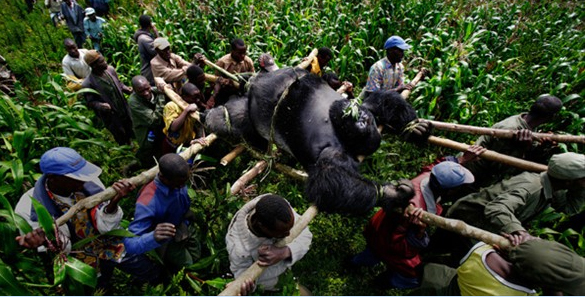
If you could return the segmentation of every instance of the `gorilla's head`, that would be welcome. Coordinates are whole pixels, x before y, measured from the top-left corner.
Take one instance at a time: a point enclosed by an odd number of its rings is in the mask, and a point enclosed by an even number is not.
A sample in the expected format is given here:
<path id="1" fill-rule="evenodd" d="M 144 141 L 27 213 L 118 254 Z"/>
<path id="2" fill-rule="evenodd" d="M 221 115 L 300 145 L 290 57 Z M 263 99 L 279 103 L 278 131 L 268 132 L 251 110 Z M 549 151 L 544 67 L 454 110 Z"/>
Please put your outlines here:
<path id="1" fill-rule="evenodd" d="M 376 120 L 379 125 L 383 125 L 385 129 L 393 133 L 397 134 L 401 133 L 405 126 L 410 122 L 417 118 L 415 110 L 399 93 L 392 91 L 375 91 L 368 96 L 363 102 L 362 106 L 370 111 L 374 115 Z"/>
<path id="2" fill-rule="evenodd" d="M 338 138 L 347 152 L 354 157 L 358 155 L 369 155 L 376 151 L 380 144 L 381 140 L 381 136 L 377 129 L 376 122 L 372 113 L 365 108 L 352 103 L 346 99 L 335 101 L 331 106 L 329 112 L 329 116 Z"/>

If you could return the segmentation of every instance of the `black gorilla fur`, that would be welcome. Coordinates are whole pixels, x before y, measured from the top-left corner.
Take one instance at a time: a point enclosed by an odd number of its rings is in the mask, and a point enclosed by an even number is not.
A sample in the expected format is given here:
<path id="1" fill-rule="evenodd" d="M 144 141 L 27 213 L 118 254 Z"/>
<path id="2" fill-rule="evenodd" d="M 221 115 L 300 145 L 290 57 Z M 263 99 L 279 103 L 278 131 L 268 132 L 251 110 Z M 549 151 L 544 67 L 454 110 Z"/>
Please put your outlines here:
<path id="1" fill-rule="evenodd" d="M 266 140 L 275 142 L 278 147 L 292 154 L 307 171 L 309 176 L 306 186 L 306 194 L 309 200 L 315 203 L 321 211 L 359 214 L 368 211 L 378 203 L 388 205 L 388 201 L 394 199 L 392 204 L 405 204 L 410 197 L 388 194 L 395 191 L 382 191 L 382 187 L 392 187 L 366 179 L 359 174 L 357 156 L 371 154 L 379 147 L 381 139 L 376 123 L 393 127 L 392 132 L 400 132 L 407 124 L 416 118 L 414 110 L 395 92 L 373 92 L 359 109 L 357 119 L 350 115 L 345 115 L 344 111 L 350 103 L 333 90 L 319 77 L 309 74 L 304 70 L 286 68 L 260 75 L 254 78 L 249 91 L 247 109 L 242 105 L 246 98 L 239 98 L 233 103 L 228 102 L 225 107 L 229 112 L 231 129 L 225 129 L 224 110 L 211 110 L 206 116 L 206 125 L 209 130 L 222 136 L 228 135 L 246 138 L 256 133 Z M 238 124 L 244 127 L 234 129 Z M 253 129 L 248 128 L 250 122 Z"/>

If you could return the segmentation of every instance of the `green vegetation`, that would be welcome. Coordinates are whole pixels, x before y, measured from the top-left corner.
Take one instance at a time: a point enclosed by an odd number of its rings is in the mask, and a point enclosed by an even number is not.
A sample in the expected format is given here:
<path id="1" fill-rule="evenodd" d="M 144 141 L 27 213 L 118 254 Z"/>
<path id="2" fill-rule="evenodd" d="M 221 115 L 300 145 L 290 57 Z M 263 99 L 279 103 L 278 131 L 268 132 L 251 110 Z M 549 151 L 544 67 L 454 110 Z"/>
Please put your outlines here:
<path id="1" fill-rule="evenodd" d="M 279 65 L 295 65 L 314 48 L 329 46 L 336 55 L 329 65 L 343 79 L 361 87 L 365 84 L 369 67 L 384 55 L 382 45 L 387 37 L 394 34 L 407 38 L 412 47 L 406 54 L 407 77 L 412 78 L 421 66 L 431 70 L 430 78 L 420 84 L 410 97 L 420 117 L 487 127 L 505 117 L 525 110 L 538 95 L 546 93 L 562 98 L 565 106 L 558 121 L 546 129 L 581 135 L 585 121 L 585 3 L 581 1 L 463 1 L 448 0 L 366 1 L 253 1 L 120 0 L 115 2 L 103 42 L 106 60 L 117 69 L 122 81 L 129 84 L 132 76 L 139 74 L 140 62 L 132 35 L 137 28 L 137 17 L 144 12 L 151 14 L 161 34 L 169 38 L 175 53 L 187 58 L 200 51 L 212 61 L 227 53 L 231 38 L 242 37 L 248 45 L 248 53 L 254 60 L 263 52 L 271 52 Z M 103 169 L 102 179 L 106 185 L 120 178 L 123 166 L 133 159 L 132 147 L 118 147 L 109 134 L 78 99 L 81 94 L 66 91 L 60 75 L 60 61 L 65 54 L 61 39 L 70 35 L 65 27 L 53 28 L 42 2 L 38 0 L 32 13 L 28 14 L 23 0 L 8 0 L 0 12 L 0 51 L 19 80 L 15 97 L 2 96 L 0 102 L 0 262 L 0 293 L 35 295 L 81 294 L 84 285 L 92 287 L 92 269 L 53 255 L 48 260 L 31 251 L 21 251 L 13 240 L 19 231 L 27 230 L 27 224 L 11 211 L 21 194 L 31 187 L 39 175 L 38 160 L 44 151 L 55 146 L 70 146 Z M 216 295 L 230 279 L 222 278 L 229 270 L 223 235 L 234 212 L 245 203 L 243 198 L 229 195 L 229 185 L 256 162 L 245 154 L 224 169 L 216 161 L 229 151 L 229 145 L 220 141 L 218 150 L 204 152 L 204 160 L 194 174 L 190 195 L 201 226 L 205 258 L 176 275 L 170 285 L 144 288 L 129 286 L 129 277 L 121 273 L 115 276 L 115 294 L 148 295 Z M 401 290 L 379 291 L 370 282 L 384 267 L 348 272 L 341 265 L 343 258 L 364 248 L 361 232 L 368 217 L 346 217 L 338 215 L 320 215 L 310 224 L 314 236 L 312 248 L 305 258 L 294 266 L 293 275 L 316 295 L 397 295 L 407 293 Z M 422 165 L 454 152 L 436 147 L 421 148 L 402 143 L 397 137 L 387 137 L 378 151 L 364 162 L 362 169 L 368 178 L 383 181 L 413 177 Z M 569 245 L 585 256 L 584 230 L 557 230 L 566 215 L 548 212 L 537 219 L 531 231 Z M 307 208 L 302 185 L 271 170 L 261 179 L 256 179 L 256 193 L 274 192 L 286 196 L 299 213 Z M 132 218 L 133 197 L 122 201 L 127 221 Z M 444 136 L 468 143 L 474 137 L 452 133 Z M 584 152 L 583 144 L 564 146 L 568 151 Z M 293 279 L 286 277 L 284 293 L 291 294 Z M 280 162 L 294 164 L 290 157 L 281 156 Z M 216 170 L 202 170 L 213 165 Z"/>

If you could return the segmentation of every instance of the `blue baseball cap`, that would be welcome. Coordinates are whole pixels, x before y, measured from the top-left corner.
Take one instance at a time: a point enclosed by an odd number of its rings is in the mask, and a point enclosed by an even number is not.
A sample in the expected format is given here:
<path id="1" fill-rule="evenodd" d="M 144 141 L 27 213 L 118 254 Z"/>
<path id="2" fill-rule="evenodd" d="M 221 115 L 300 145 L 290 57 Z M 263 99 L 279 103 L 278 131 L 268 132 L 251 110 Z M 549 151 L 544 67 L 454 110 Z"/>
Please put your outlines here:
<path id="1" fill-rule="evenodd" d="M 45 152 L 40 159 L 40 165 L 41 171 L 45 174 L 52 174 L 66 176 L 76 180 L 87 182 L 98 178 L 102 171 L 99 167 L 85 160 L 79 153 L 72 149 L 67 147 L 56 147 Z"/>
<path id="2" fill-rule="evenodd" d="M 397 36 L 391 36 L 391 37 L 387 39 L 384 45 L 384 49 L 386 50 L 391 48 L 393 47 L 397 47 L 403 50 L 407 50 L 411 48 L 411 46 L 406 43 L 401 37 Z"/>
<path id="3" fill-rule="evenodd" d="M 431 172 L 437 180 L 442 189 L 448 189 L 453 188 L 464 184 L 474 183 L 474 177 L 472 173 L 467 169 L 459 164 L 451 161 L 445 161 L 438 164 L 432 168 Z"/>

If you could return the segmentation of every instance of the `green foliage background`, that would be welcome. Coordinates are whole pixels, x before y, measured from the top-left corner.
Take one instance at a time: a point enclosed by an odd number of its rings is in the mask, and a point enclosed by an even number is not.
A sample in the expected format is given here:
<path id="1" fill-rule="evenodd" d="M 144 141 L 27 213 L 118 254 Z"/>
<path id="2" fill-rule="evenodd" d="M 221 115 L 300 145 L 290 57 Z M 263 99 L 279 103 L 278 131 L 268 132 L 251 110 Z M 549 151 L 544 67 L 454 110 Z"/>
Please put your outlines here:
<path id="1" fill-rule="evenodd" d="M 123 82 L 129 84 L 132 76 L 139 74 L 140 62 L 132 35 L 137 28 L 137 18 L 142 13 L 151 14 L 161 34 L 169 38 L 175 53 L 187 58 L 200 51 L 212 61 L 226 54 L 231 38 L 242 37 L 248 45 L 248 54 L 254 60 L 263 52 L 270 52 L 280 66 L 296 64 L 314 48 L 327 46 L 334 50 L 335 59 L 330 62 L 331 69 L 360 88 L 365 84 L 369 67 L 384 55 L 382 47 L 386 37 L 396 34 L 406 38 L 413 48 L 406 53 L 407 77 L 412 78 L 421 66 L 431 70 L 430 78 L 420 84 L 410 97 L 420 117 L 487 127 L 510 115 L 526 110 L 537 96 L 547 93 L 560 97 L 566 103 L 559 120 L 546 129 L 582 135 L 585 113 L 585 21 L 585 3 L 581 1 L 459 1 L 442 0 L 370 1 L 258 1 L 112 0 L 112 16 L 106 29 L 103 51 L 107 61 L 116 68 Z M 77 97 L 81 94 L 66 91 L 60 75 L 60 62 L 65 53 L 61 41 L 70 34 L 65 27 L 53 28 L 40 0 L 29 14 L 21 0 L 5 0 L 0 16 L 0 51 L 21 83 L 17 85 L 17 97 L 0 99 L 0 196 L 7 201 L 0 210 L 0 231 L 2 242 L 0 269 L 0 293 L 9 294 L 55 295 L 77 292 L 64 285 L 53 285 L 53 271 L 36 253 L 19 251 L 11 240 L 21 228 L 9 211 L 39 176 L 38 159 L 45 150 L 55 146 L 70 146 L 104 169 L 103 180 L 107 185 L 121 177 L 123 166 L 132 160 L 132 147 L 118 147 Z M 194 174 L 191 195 L 202 231 L 205 258 L 176 276 L 170 285 L 145 288 L 127 286 L 128 276 L 116 274 L 116 294 L 191 294 L 216 295 L 227 280 L 220 277 L 229 271 L 223 239 L 229 220 L 244 202 L 242 198 L 228 195 L 229 185 L 256 162 L 245 154 L 227 167 L 221 169 L 215 161 L 230 150 L 229 144 L 220 142 L 217 150 L 205 152 L 205 160 Z M 310 226 L 314 236 L 312 248 L 305 258 L 293 267 L 293 275 L 316 295 L 398 295 L 407 293 L 400 290 L 380 291 L 371 286 L 371 281 L 384 267 L 347 272 L 341 264 L 344 258 L 363 249 L 365 243 L 360 233 L 368 217 L 346 217 L 338 215 L 319 215 Z M 379 150 L 362 164 L 363 174 L 375 180 L 388 181 L 403 177 L 412 178 L 423 164 L 429 164 L 435 157 L 455 153 L 436 147 L 417 148 L 388 135 Z M 583 230 L 556 230 L 568 217 L 548 211 L 538 218 L 532 230 L 536 234 L 563 242 L 584 255 Z M 300 214 L 307 206 L 300 183 L 272 171 L 256 181 L 258 193 L 274 192 L 287 197 Z M 133 198 L 123 201 L 126 219 L 130 220 L 133 212 Z M 471 136 L 447 134 L 449 138 L 465 142 L 473 141 Z M 567 145 L 563 149 L 583 153 L 583 145 Z M 292 278 L 287 277 L 284 292 L 290 293 Z M 295 165 L 292 159 L 282 155 L 281 162 Z M 201 170 L 207 166 L 218 166 L 214 171 Z"/>

